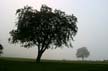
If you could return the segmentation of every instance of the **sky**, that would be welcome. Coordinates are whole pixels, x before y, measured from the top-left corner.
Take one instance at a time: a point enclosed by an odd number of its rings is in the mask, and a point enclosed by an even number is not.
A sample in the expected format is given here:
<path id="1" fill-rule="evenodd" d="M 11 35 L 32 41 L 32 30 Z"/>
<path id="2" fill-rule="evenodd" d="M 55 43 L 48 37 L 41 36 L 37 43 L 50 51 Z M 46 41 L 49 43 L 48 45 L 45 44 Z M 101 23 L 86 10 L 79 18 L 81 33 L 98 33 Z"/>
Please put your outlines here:
<path id="1" fill-rule="evenodd" d="M 17 9 L 22 8 L 26 5 L 32 6 L 35 10 L 36 9 L 40 10 L 39 9 L 43 3 L 50 7 L 54 9 L 59 9 L 66 12 L 66 14 L 74 14 L 78 19 L 77 25 L 78 27 L 78 32 L 74 39 L 76 41 L 73 41 L 73 48 L 64 48 L 50 49 L 46 50 L 42 57 L 42 59 L 49 59 L 66 60 L 78 60 L 76 57 L 76 53 L 77 49 L 82 47 L 85 46 L 90 52 L 90 56 L 86 59 L 91 60 L 108 60 L 108 23 L 108 4 L 108 0 L 0 0 L 0 42 L 4 47 L 3 53 L 4 52 L 2 56 L 7 57 L 13 57 L 30 58 L 36 58 L 37 54 L 37 47 L 27 48 L 21 47 L 20 44 L 12 44 L 8 43 L 8 39 L 10 35 L 9 34 L 10 31 L 15 28 L 15 23 L 17 18 L 16 17 L 15 13 Z"/>

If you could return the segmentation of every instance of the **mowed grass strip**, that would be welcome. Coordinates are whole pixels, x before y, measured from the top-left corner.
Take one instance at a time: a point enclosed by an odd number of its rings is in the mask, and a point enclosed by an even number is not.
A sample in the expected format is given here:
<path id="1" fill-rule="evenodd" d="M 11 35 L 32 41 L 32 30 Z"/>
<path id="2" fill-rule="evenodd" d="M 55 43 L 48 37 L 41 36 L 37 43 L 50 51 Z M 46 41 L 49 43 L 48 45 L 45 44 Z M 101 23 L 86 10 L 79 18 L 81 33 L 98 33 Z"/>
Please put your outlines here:
<path id="1" fill-rule="evenodd" d="M 30 61 L 26 61 L 28 60 L 24 61 L 24 59 L 21 61 L 20 59 L 19 62 L 17 58 L 15 62 L 15 59 L 14 61 L 12 60 L 0 59 L 0 71 L 108 71 L 108 64 L 101 64 L 97 63 L 99 64 L 93 63 L 95 64 L 90 63 L 86 63 L 74 62 L 69 62 L 71 61 L 65 62 L 67 61 L 64 62 L 60 61 L 62 62 L 56 61 L 47 61 L 49 60 L 45 61 L 40 62 L 42 63 L 37 63 L 33 61 L 34 62 Z"/>

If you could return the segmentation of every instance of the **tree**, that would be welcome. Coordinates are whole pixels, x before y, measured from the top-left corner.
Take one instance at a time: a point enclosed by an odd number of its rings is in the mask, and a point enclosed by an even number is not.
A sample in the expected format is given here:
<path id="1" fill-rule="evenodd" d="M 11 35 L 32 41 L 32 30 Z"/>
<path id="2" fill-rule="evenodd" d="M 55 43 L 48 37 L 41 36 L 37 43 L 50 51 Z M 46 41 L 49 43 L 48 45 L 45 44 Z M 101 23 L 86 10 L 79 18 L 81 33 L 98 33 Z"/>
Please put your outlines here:
<path id="1" fill-rule="evenodd" d="M 90 54 L 90 53 L 86 47 L 83 47 L 78 49 L 76 54 L 77 58 L 82 58 L 83 61 L 85 57 L 86 59 Z"/>
<path id="2" fill-rule="evenodd" d="M 9 41 L 13 43 L 17 43 L 19 42 L 25 47 L 29 47 L 34 46 L 34 45 L 38 47 L 38 51 L 37 60 L 35 61 L 40 62 L 41 57 L 45 50 L 51 48 L 55 48 L 59 47 L 64 46 L 64 45 L 69 47 L 71 46 L 71 42 L 69 41 L 72 41 L 74 36 L 76 35 L 78 29 L 76 24 L 77 20 L 77 19 L 74 15 L 70 15 L 64 14 L 66 13 L 60 10 L 54 10 L 53 12 L 52 8 L 49 7 L 45 5 L 42 5 L 40 9 L 40 11 L 36 10 L 29 6 L 24 6 L 26 7 L 17 10 L 16 12 L 18 20 L 17 20 L 16 24 L 17 28 L 12 30 L 11 32 L 10 30 L 11 38 L 10 36 Z"/>
<path id="3" fill-rule="evenodd" d="M 3 52 L 2 51 L 3 49 L 3 47 L 0 43 L 0 56 Z"/>

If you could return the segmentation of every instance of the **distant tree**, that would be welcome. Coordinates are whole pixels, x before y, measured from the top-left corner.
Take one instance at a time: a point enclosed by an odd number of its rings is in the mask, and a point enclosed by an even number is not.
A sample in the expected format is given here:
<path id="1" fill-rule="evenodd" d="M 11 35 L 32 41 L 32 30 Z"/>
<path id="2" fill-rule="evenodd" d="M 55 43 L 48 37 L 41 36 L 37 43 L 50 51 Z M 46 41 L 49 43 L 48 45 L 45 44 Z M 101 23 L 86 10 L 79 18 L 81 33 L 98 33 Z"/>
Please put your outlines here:
<path id="1" fill-rule="evenodd" d="M 85 57 L 86 59 L 90 54 L 90 53 L 86 47 L 83 47 L 78 49 L 76 54 L 77 58 L 82 58 L 83 61 Z"/>
<path id="2" fill-rule="evenodd" d="M 3 47 L 0 43 L 0 57 L 3 52 Z"/>
<path id="3" fill-rule="evenodd" d="M 77 20 L 77 19 L 74 15 L 70 15 L 64 14 L 66 13 L 60 10 L 56 10 L 52 11 L 52 8 L 49 7 L 45 5 L 42 5 L 40 9 L 40 11 L 36 10 L 29 6 L 24 6 L 26 7 L 17 10 L 16 13 L 18 17 L 18 21 L 16 22 L 16 26 L 17 28 L 12 30 L 11 33 L 10 31 L 11 37 L 9 39 L 12 43 L 16 43 L 20 42 L 24 47 L 29 47 L 34 45 L 38 47 L 38 51 L 37 60 L 35 61 L 40 62 L 41 57 L 43 53 L 46 49 L 53 48 L 61 47 L 63 44 L 63 46 L 65 45 L 69 47 L 72 46 L 70 41 L 72 41 L 74 36 L 76 35 L 78 29 L 76 24 Z"/>

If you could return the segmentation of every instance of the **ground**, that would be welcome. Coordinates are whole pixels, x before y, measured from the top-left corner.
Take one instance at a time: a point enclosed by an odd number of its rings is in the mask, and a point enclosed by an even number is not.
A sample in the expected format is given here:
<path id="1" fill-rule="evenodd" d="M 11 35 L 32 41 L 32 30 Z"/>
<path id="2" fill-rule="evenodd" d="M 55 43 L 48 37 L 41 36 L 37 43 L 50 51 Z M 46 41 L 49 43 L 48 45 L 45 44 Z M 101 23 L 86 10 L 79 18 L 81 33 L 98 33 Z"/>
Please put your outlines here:
<path id="1" fill-rule="evenodd" d="M 0 58 L 0 71 L 108 71 L 108 62 L 106 61 L 65 61 L 51 60 L 42 60 L 42 62 L 40 63 L 36 63 L 34 59 L 30 59 L 18 58 Z"/>

